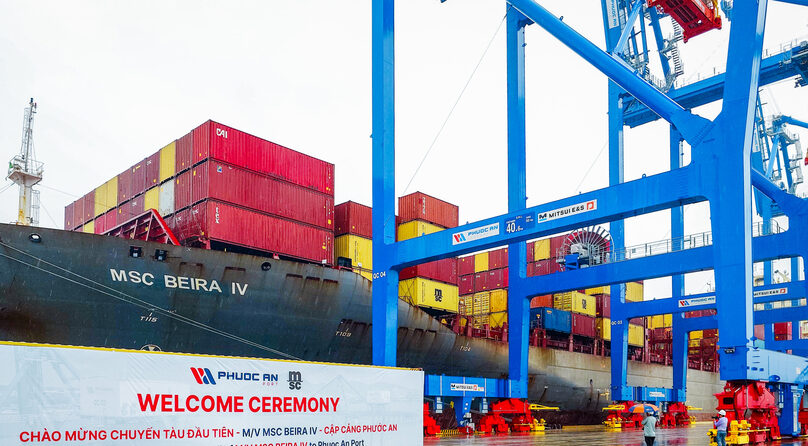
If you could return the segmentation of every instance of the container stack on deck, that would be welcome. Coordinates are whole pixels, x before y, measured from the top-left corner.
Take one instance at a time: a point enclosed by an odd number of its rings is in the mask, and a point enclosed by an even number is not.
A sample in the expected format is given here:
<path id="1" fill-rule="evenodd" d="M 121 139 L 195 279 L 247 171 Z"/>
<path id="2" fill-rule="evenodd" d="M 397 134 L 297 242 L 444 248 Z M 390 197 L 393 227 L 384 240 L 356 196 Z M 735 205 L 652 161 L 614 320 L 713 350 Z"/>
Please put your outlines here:
<path id="1" fill-rule="evenodd" d="M 456 258 L 448 258 L 402 269 L 399 274 L 399 294 L 400 298 L 420 307 L 435 315 L 450 314 L 457 314 L 459 307 L 458 280 L 458 263 Z M 397 240 L 401 241 L 440 231 L 458 226 L 459 210 L 457 206 L 420 192 L 416 192 L 399 198 L 398 205 L 399 216 L 397 220 Z"/>
<path id="2" fill-rule="evenodd" d="M 335 206 L 335 266 L 350 268 L 369 280 L 372 280 L 372 208 L 355 202 L 349 201 Z"/>
<path id="3" fill-rule="evenodd" d="M 246 252 L 259 252 L 331 265 L 333 261 L 334 217 L 334 165 L 212 121 L 207 121 L 186 135 L 172 142 L 66 207 L 65 229 L 102 233 L 151 209 L 158 210 L 181 242 L 186 245 Z"/>

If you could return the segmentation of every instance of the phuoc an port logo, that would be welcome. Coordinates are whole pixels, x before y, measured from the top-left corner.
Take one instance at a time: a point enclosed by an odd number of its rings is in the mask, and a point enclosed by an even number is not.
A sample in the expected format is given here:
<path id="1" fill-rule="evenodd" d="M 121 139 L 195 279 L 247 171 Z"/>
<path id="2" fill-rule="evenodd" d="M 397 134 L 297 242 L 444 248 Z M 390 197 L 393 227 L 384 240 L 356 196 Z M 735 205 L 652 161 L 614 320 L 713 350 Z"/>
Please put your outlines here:
<path id="1" fill-rule="evenodd" d="M 208 368 L 197 368 L 191 367 L 190 369 L 195 379 L 198 384 L 206 384 L 215 385 L 216 383 L 214 378 L 212 374 Z"/>
<path id="2" fill-rule="evenodd" d="M 279 382 L 279 375 L 275 373 L 237 372 L 219 370 L 214 374 L 209 368 L 191 367 L 190 370 L 193 377 L 198 384 L 203 385 L 217 385 L 217 380 L 222 381 L 243 381 L 259 383 L 265 386 L 277 386 Z"/>
<path id="3" fill-rule="evenodd" d="M 493 236 L 499 235 L 500 229 L 500 223 L 495 223 L 452 234 L 452 244 L 456 245 Z"/>

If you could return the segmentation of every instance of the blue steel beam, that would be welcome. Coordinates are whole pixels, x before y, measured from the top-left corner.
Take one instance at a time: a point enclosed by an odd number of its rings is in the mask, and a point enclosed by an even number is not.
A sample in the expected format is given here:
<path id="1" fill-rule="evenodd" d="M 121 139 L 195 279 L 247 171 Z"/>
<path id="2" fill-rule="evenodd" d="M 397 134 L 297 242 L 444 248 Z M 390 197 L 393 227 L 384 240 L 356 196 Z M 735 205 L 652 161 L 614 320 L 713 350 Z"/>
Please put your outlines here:
<path id="1" fill-rule="evenodd" d="M 698 142 L 704 130 L 711 123 L 707 119 L 690 113 L 672 99 L 659 91 L 653 85 L 636 75 L 633 70 L 619 60 L 605 52 L 532 0 L 508 0 L 511 4 L 523 14 L 567 46 L 614 82 L 620 86 L 664 119 L 675 125 L 689 143 L 694 144 Z"/>
<path id="2" fill-rule="evenodd" d="M 525 105 L 525 47 L 524 28 L 528 20 L 520 13 L 506 4 L 506 27 L 507 85 L 508 115 L 508 208 L 510 213 L 522 210 L 526 207 L 526 138 Z M 519 279 L 526 275 L 526 244 L 522 242 L 510 243 L 508 251 L 509 264 L 514 266 L 509 269 L 509 283 L 513 284 L 508 291 L 509 351 L 509 377 L 520 385 L 514 388 L 513 398 L 527 398 L 527 386 L 522 384 L 528 382 L 529 325 L 529 304 L 519 283 Z"/>
<path id="3" fill-rule="evenodd" d="M 375 275 L 372 291 L 372 359 L 374 365 L 395 366 L 398 322 L 398 272 L 389 268 L 387 264 L 387 246 L 395 241 L 395 145 L 394 68 L 394 0 L 372 0 L 372 84 L 373 130 L 372 134 L 373 154 L 372 164 L 373 234 L 373 256 L 376 269 L 384 272 Z"/>
<path id="4" fill-rule="evenodd" d="M 686 167 L 620 184 L 607 188 L 585 193 L 506 214 L 396 243 L 396 250 L 390 254 L 392 259 L 391 266 L 402 268 L 442 258 L 455 256 L 554 234 L 592 224 L 602 223 L 667 209 L 673 206 L 704 201 L 697 188 L 699 171 L 692 164 Z M 514 225 L 514 232 L 510 232 L 506 222 L 514 220 L 524 221 L 527 214 L 533 219 L 532 225 Z M 572 212 L 565 212 L 570 207 L 577 208 Z M 586 205 L 591 202 L 591 208 L 587 209 Z M 557 210 L 561 215 L 553 214 Z"/>
<path id="5" fill-rule="evenodd" d="M 618 55 L 624 52 L 626 44 L 633 31 L 634 25 L 640 12 L 643 8 L 645 0 L 636 0 L 629 15 L 626 23 L 624 26 L 623 31 L 617 43 L 610 53 L 613 55 Z"/>
<path id="6" fill-rule="evenodd" d="M 691 109 L 717 101 L 722 98 L 724 88 L 725 74 L 723 73 L 711 77 L 682 87 L 669 90 L 668 96 L 686 109 Z M 760 71 L 760 86 L 768 85 L 784 79 L 801 75 L 798 65 L 793 62 L 793 54 L 797 51 L 806 51 L 798 48 L 768 57 L 761 62 Z M 624 117 L 626 124 L 631 128 L 660 119 L 658 115 L 643 104 L 627 97 Z"/>
<path id="7" fill-rule="evenodd" d="M 653 32 L 657 50 L 665 79 L 671 74 L 670 63 L 667 57 L 661 52 L 664 48 L 664 39 L 659 22 L 659 15 L 656 8 L 651 8 L 647 11 L 649 12 L 650 21 Z"/>

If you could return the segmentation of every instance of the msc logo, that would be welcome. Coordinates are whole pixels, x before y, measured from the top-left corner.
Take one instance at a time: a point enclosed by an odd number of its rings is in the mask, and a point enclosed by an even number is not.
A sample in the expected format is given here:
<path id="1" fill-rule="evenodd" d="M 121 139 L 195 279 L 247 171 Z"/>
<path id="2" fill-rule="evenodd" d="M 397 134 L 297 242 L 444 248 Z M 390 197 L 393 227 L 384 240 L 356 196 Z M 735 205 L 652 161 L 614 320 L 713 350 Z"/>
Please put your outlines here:
<path id="1" fill-rule="evenodd" d="M 442 290 L 440 289 L 435 289 L 434 297 L 436 302 L 442 302 Z"/>
<path id="2" fill-rule="evenodd" d="M 227 130 L 219 129 L 221 128 L 216 128 L 216 135 L 225 138 L 226 140 L 228 136 L 227 134 Z"/>
<path id="3" fill-rule="evenodd" d="M 453 234 L 453 236 L 455 244 L 459 243 L 467 241 L 466 240 L 466 238 L 464 234 L 462 233 L 456 233 L 458 234 Z"/>
<path id="4" fill-rule="evenodd" d="M 214 379 L 212 374 L 208 368 L 198 368 L 190 367 L 191 371 L 194 377 L 198 384 L 206 384 L 215 385 L 216 383 Z"/>
<path id="5" fill-rule="evenodd" d="M 297 371 L 290 371 L 288 376 L 289 390 L 300 390 L 302 385 L 302 376 L 301 372 Z"/>

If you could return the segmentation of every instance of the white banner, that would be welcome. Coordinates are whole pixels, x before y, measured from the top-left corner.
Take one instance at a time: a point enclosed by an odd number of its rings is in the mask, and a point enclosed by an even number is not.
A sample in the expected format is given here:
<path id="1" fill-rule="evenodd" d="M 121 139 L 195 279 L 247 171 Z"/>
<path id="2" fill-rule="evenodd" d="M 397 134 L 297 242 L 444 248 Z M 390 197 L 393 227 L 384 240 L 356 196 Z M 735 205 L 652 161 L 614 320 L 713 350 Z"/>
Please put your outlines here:
<path id="1" fill-rule="evenodd" d="M 90 444 L 252 446 L 328 446 L 421 445 L 423 441 L 423 371 L 401 369 L 162 353 L 0 343 L 0 445 L 53 444 Z"/>

